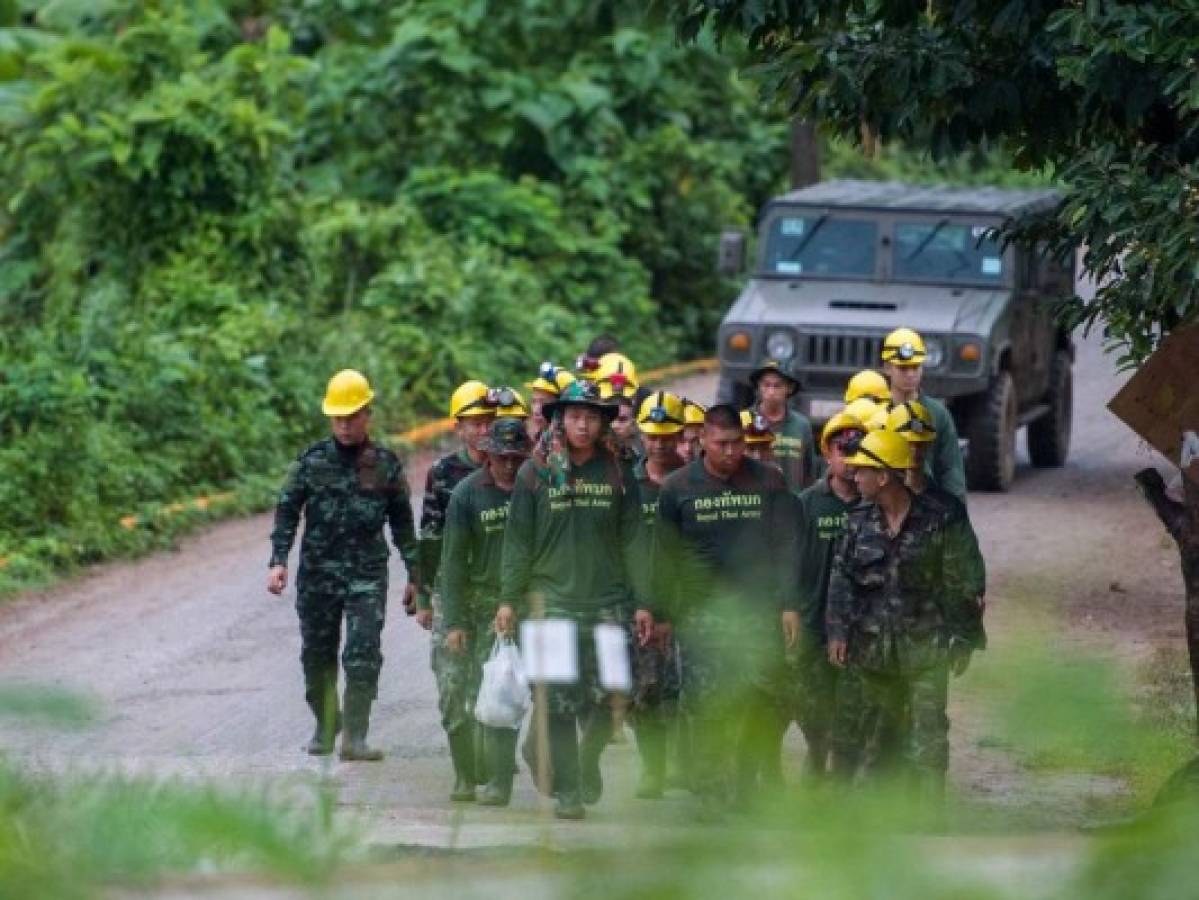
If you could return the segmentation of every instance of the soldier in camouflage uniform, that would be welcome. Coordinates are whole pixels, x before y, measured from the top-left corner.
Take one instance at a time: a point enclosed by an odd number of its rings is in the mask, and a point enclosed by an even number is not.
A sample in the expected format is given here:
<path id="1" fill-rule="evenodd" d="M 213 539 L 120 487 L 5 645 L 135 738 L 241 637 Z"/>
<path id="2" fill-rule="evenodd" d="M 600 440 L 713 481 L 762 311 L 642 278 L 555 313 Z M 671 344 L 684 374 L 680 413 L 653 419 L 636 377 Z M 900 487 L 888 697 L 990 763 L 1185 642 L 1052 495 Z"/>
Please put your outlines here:
<path id="1" fill-rule="evenodd" d="M 533 597 L 540 599 L 545 617 L 572 619 L 577 625 L 579 680 L 575 685 L 547 685 L 547 718 L 553 790 L 557 798 L 556 816 L 574 820 L 584 816 L 584 803 L 597 803 L 602 792 L 600 754 L 611 737 L 611 717 L 599 682 L 593 630 L 601 621 L 623 622 L 630 594 L 626 569 L 627 543 L 639 534 L 637 493 L 627 466 L 604 446 L 604 436 L 616 409 L 600 400 L 595 385 L 579 380 L 564 389 L 559 399 L 545 408 L 555 445 L 545 458 L 530 458 L 519 471 L 509 508 L 502 563 L 502 602 L 521 617 L 530 615 Z M 654 624 L 649 610 L 638 610 L 636 616 L 643 640 Z"/>
<path id="2" fill-rule="evenodd" d="M 757 395 L 757 402 L 752 411 L 764 419 L 776 436 L 773 452 L 774 459 L 781 469 L 789 489 L 797 494 L 813 482 L 819 473 L 813 430 L 810 421 L 802 414 L 790 407 L 790 399 L 800 388 L 800 383 L 793 373 L 793 364 L 769 360 L 749 375 Z"/>
<path id="3" fill-rule="evenodd" d="M 446 636 L 445 647 L 468 672 L 463 714 L 471 715 L 477 698 L 483 665 L 487 661 L 496 635 L 514 636 L 514 612 L 509 608 L 500 609 L 500 569 L 507 512 L 517 470 L 533 449 L 522 420 L 514 417 L 498 417 L 491 425 L 488 437 L 481 446 L 487 454 L 485 466 L 471 474 L 453 490 L 447 514 L 441 566 L 441 607 Z M 488 781 L 480 801 L 484 805 L 504 806 L 509 802 L 513 778 L 517 730 L 480 726 Z"/>
<path id="4" fill-rule="evenodd" d="M 865 503 L 851 514 L 847 529 L 837 549 L 830 582 L 826 619 L 830 659 L 836 666 L 850 666 L 860 675 L 866 705 L 872 710 L 870 730 L 865 739 L 862 762 L 865 773 L 877 773 L 882 757 L 881 735 L 904 734 L 903 754 L 918 785 L 934 800 L 942 794 L 948 762 L 948 719 L 946 713 L 949 672 L 960 675 L 967 668 L 972 652 L 983 645 L 978 569 L 952 510 L 931 495 L 912 495 L 903 482 L 914 461 L 908 441 L 893 432 L 875 431 L 866 436 L 848 463 L 854 467 L 854 480 Z"/>
<path id="5" fill-rule="evenodd" d="M 331 421 L 333 435 L 312 445 L 289 467 L 275 512 L 268 590 L 280 595 L 287 585 L 287 561 L 302 514 L 305 520 L 297 582 L 297 601 L 306 699 L 316 719 L 316 730 L 306 749 L 313 755 L 329 754 L 342 719 L 337 710 L 337 657 L 343 617 L 347 626 L 342 662 L 345 673 L 343 760 L 378 760 L 383 755 L 366 744 L 370 708 L 375 696 L 382 662 L 381 635 L 386 612 L 388 548 L 382 532 L 386 523 L 409 571 L 406 599 L 420 581 L 415 537 L 407 484 L 400 461 L 392 452 L 374 444 L 368 437 L 372 392 L 364 376 L 352 370 L 342 370 L 330 380 L 322 409 Z"/>
<path id="6" fill-rule="evenodd" d="M 780 685 L 785 648 L 796 646 L 800 624 L 795 576 L 795 499 L 777 468 L 746 458 L 740 415 L 732 406 L 718 405 L 707 410 L 702 456 L 668 476 L 659 491 L 651 574 L 652 595 L 678 632 L 682 664 L 682 702 L 690 724 L 695 770 L 694 785 L 707 816 L 719 817 L 729 799 L 732 774 L 762 772 L 781 710 Z"/>
<path id="7" fill-rule="evenodd" d="M 473 667 L 468 657 L 450 652 L 446 646 L 446 630 L 439 597 L 437 580 L 446 515 L 452 492 L 458 484 L 482 466 L 485 456 L 481 448 L 499 405 L 498 394 L 479 381 L 468 381 L 459 386 L 451 396 L 449 414 L 456 420 L 455 431 L 461 442 L 460 448 L 436 461 L 427 474 L 420 524 L 420 555 L 425 584 L 432 589 L 417 595 L 418 619 L 423 626 L 432 630 L 431 665 L 437 681 L 441 721 L 447 735 L 455 778 L 451 799 L 455 801 L 474 801 L 475 785 L 484 779 L 476 770 L 475 723 L 467 706 Z"/>

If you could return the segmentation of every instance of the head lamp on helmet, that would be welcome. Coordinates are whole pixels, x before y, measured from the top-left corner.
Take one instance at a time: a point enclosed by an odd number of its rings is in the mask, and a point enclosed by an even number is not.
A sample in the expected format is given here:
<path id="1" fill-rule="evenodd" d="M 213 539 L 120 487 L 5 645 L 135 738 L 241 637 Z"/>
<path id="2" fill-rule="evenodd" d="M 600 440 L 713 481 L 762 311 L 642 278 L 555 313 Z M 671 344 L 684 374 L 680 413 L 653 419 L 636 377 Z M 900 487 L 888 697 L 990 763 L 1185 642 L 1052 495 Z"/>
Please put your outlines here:
<path id="1" fill-rule="evenodd" d="M 908 328 L 899 328 L 889 334 L 884 340 L 881 355 L 883 361 L 901 365 L 918 365 L 923 363 L 927 355 L 927 350 L 923 338 L 916 332 Z"/>
<path id="2" fill-rule="evenodd" d="M 526 387 L 536 391 L 540 391 L 555 396 L 559 395 L 566 386 L 575 380 L 575 376 L 566 369 L 557 366 L 550 362 L 543 362 L 539 368 L 537 377 L 532 381 L 526 383 Z"/>
<path id="3" fill-rule="evenodd" d="M 529 411 L 524 399 L 518 391 L 508 387 L 493 389 L 494 394 L 493 398 L 496 402 L 496 417 L 518 418 L 523 419 L 529 417 Z"/>
<path id="4" fill-rule="evenodd" d="M 887 430 L 900 434 L 913 443 L 930 443 L 936 440 L 936 431 L 931 415 L 923 404 L 918 401 L 909 401 L 896 406 L 889 412 L 886 426 Z"/>
<path id="5" fill-rule="evenodd" d="M 680 433 L 685 424 L 685 414 L 682 400 L 675 395 L 664 391 L 659 391 L 646 398 L 642 403 L 637 416 L 638 426 L 643 433 L 651 435 L 664 435 Z"/>
<path id="6" fill-rule="evenodd" d="M 762 443 L 773 443 L 776 437 L 765 417 L 758 413 L 748 410 L 743 410 L 740 416 L 745 442 L 749 444 Z"/>
<path id="7" fill-rule="evenodd" d="M 826 423 L 821 432 L 820 441 L 822 451 L 826 452 L 829 445 L 837 442 L 843 451 L 849 448 L 843 439 L 847 436 L 855 436 L 859 439 L 866 432 L 863 424 L 854 416 L 843 410 L 830 418 Z"/>

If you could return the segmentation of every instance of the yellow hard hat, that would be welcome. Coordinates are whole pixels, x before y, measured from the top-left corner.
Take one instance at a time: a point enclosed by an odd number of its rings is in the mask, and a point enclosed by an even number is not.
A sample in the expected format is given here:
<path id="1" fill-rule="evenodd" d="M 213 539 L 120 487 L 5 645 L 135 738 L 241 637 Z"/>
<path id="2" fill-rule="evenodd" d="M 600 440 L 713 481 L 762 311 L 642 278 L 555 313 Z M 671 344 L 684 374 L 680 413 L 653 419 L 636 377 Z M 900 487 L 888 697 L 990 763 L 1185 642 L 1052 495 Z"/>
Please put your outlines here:
<path id="1" fill-rule="evenodd" d="M 527 382 L 525 386 L 532 390 L 539 390 L 557 397 L 565 387 L 576 379 L 574 375 L 566 369 L 557 366 L 549 362 L 544 362 L 539 368 L 537 377 L 533 381 Z"/>
<path id="2" fill-rule="evenodd" d="M 827 421 L 821 433 L 820 444 L 822 452 L 827 453 L 829 441 L 837 434 L 848 431 L 856 432 L 859 437 L 864 436 L 866 429 L 863 423 L 853 415 L 844 410 L 837 413 Z"/>
<path id="3" fill-rule="evenodd" d="M 912 468 L 914 464 L 912 446 L 904 437 L 892 431 L 879 430 L 870 432 L 860 442 L 857 452 L 845 462 L 851 466 L 897 470 L 901 471 Z"/>
<path id="4" fill-rule="evenodd" d="M 755 444 L 764 443 L 771 444 L 775 441 L 776 437 L 765 418 L 759 414 L 749 410 L 743 410 L 740 415 L 744 439 L 747 444 Z"/>
<path id="5" fill-rule="evenodd" d="M 881 355 L 882 361 L 901 366 L 913 366 L 923 364 L 927 355 L 926 347 L 923 339 L 917 332 L 908 328 L 900 328 L 893 331 L 884 339 Z"/>
<path id="6" fill-rule="evenodd" d="M 936 440 L 936 431 L 932 417 L 927 408 L 918 401 L 909 401 L 895 406 L 889 411 L 886 424 L 886 429 L 901 435 L 911 442 L 918 443 L 928 443 Z"/>
<path id="7" fill-rule="evenodd" d="M 864 423 L 868 432 L 887 429 L 888 425 L 889 408 L 883 405 L 879 405 L 869 419 Z"/>
<path id="8" fill-rule="evenodd" d="M 880 408 L 879 404 L 865 397 L 862 397 L 846 405 L 843 411 L 856 419 L 865 427 L 876 412 Z"/>
<path id="9" fill-rule="evenodd" d="M 684 422 L 686 426 L 703 425 L 705 420 L 706 410 L 702 405 L 688 399 L 684 399 Z"/>
<path id="10" fill-rule="evenodd" d="M 641 405 L 637 418 L 639 429 L 644 433 L 650 435 L 671 435 L 681 433 L 685 423 L 683 401 L 674 394 L 662 391 L 658 391 L 646 398 Z"/>
<path id="11" fill-rule="evenodd" d="M 492 389 L 498 404 L 495 410 L 495 416 L 500 417 L 523 419 L 528 418 L 530 414 L 529 409 L 522 395 L 516 389 L 506 388 Z"/>
<path id="12" fill-rule="evenodd" d="M 494 415 L 496 410 L 496 403 L 488 403 L 489 388 L 483 382 L 476 380 L 470 380 L 460 385 L 452 394 L 449 406 L 449 414 L 453 418 L 484 416 Z"/>
<path id="13" fill-rule="evenodd" d="M 857 373 L 849 380 L 844 397 L 844 403 L 849 404 L 860 398 L 865 397 L 877 403 L 883 403 L 889 401 L 891 397 L 890 388 L 884 376 L 873 370 L 866 369 Z"/>
<path id="14" fill-rule="evenodd" d="M 609 396 L 619 394 L 631 398 L 636 392 L 639 386 L 634 364 L 625 356 L 616 352 L 612 352 L 600 357 L 594 376 L 595 382 L 603 388 L 608 385 Z"/>
<path id="15" fill-rule="evenodd" d="M 336 373 L 328 383 L 322 406 L 322 413 L 327 416 L 347 416 L 355 413 L 370 403 L 374 396 L 368 381 L 364 375 L 354 369 L 345 369 Z"/>

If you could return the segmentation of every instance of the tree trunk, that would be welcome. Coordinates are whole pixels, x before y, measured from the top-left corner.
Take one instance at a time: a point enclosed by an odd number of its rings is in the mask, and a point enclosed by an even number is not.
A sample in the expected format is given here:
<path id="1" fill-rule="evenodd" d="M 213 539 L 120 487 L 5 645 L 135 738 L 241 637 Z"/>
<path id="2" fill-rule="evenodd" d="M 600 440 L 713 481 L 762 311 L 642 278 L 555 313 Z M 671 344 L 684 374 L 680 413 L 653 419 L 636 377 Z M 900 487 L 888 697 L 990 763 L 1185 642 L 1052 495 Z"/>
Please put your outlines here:
<path id="1" fill-rule="evenodd" d="M 1136 480 L 1143 494 L 1152 506 L 1179 548 L 1185 587 L 1185 630 L 1197 716 L 1199 716 L 1199 484 L 1184 475 L 1184 502 L 1180 503 L 1167 496 L 1163 479 L 1155 469 L 1149 468 L 1137 474 Z M 1195 726 L 1199 732 L 1199 718 Z"/>
<path id="2" fill-rule="evenodd" d="M 819 142 L 814 123 L 796 118 L 791 123 L 791 188 L 796 189 L 817 183 L 821 179 L 820 168 Z"/>

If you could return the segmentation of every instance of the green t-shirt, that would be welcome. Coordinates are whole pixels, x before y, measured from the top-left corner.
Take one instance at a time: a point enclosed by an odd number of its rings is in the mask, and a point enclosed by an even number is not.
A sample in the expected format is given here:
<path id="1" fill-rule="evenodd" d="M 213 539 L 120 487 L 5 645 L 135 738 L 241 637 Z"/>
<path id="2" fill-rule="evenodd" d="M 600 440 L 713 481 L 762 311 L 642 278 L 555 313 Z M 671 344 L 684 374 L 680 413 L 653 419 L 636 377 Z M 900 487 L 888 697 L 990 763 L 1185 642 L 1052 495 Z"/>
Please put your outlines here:
<path id="1" fill-rule="evenodd" d="M 675 622 L 705 627 L 744 617 L 776 624 L 779 611 L 799 609 L 795 579 L 796 529 L 795 500 L 777 468 L 748 458 L 731 478 L 723 481 L 707 472 L 701 457 L 670 475 L 659 491 L 651 579 L 655 599 Z"/>
<path id="2" fill-rule="evenodd" d="M 565 616 L 584 623 L 596 621 L 606 614 L 622 616 L 630 595 L 626 558 L 628 544 L 640 534 L 638 494 L 630 470 L 604 449 L 581 466 L 570 466 L 564 486 L 553 485 L 545 469 L 532 459 L 520 468 L 511 500 L 502 556 L 502 599 L 526 616 L 533 596 L 543 598 L 546 616 Z"/>
<path id="3" fill-rule="evenodd" d="M 807 417 L 788 407 L 785 418 L 776 423 L 770 422 L 771 429 L 774 433 L 773 455 L 784 476 L 788 488 L 797 494 L 814 481 L 819 465 L 812 426 Z"/>
<path id="4" fill-rule="evenodd" d="M 844 533 L 849 520 L 849 510 L 857 504 L 856 499 L 847 502 L 836 495 L 825 477 L 801 493 L 798 499 L 799 531 L 798 574 L 799 602 L 805 636 L 816 637 L 821 644 L 826 642 L 825 617 L 829 582 L 836 544 Z"/>
<path id="5" fill-rule="evenodd" d="M 958 498 L 962 503 L 966 503 L 967 491 L 963 459 L 955 424 L 951 414 L 941 402 L 921 392 L 918 399 L 931 414 L 936 434 L 934 443 L 926 458 L 925 469 L 927 478 L 932 485 Z"/>
<path id="6" fill-rule="evenodd" d="M 445 629 L 468 628 L 482 617 L 494 614 L 500 594 L 502 553 L 511 492 L 498 487 L 487 468 L 481 468 L 458 484 L 451 494 L 442 534 L 442 555 L 439 569 L 440 577 L 442 612 Z"/>

